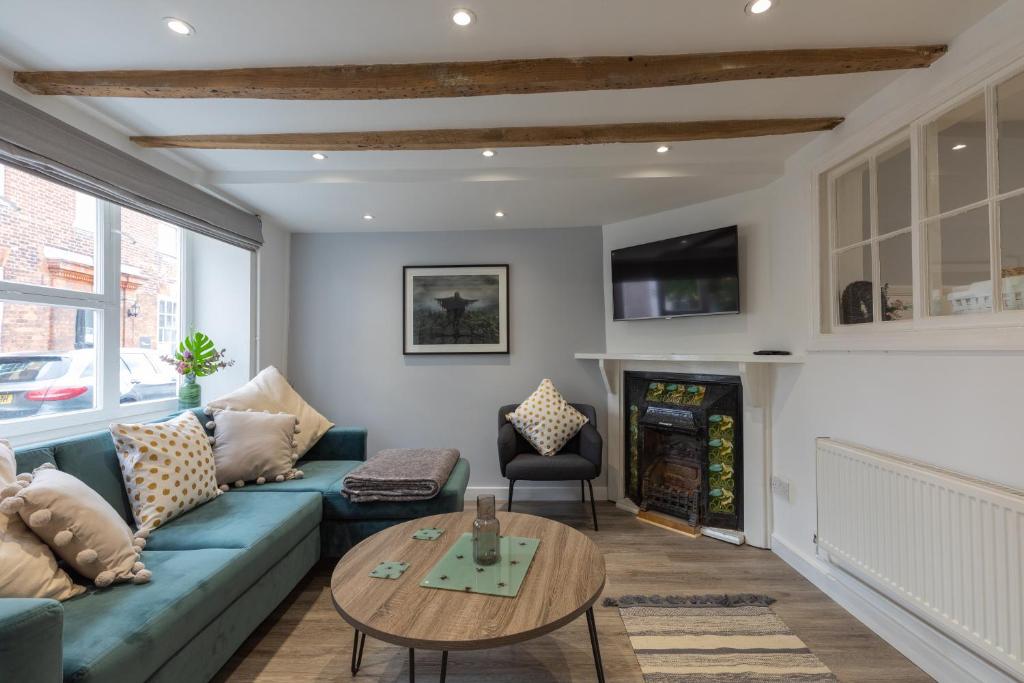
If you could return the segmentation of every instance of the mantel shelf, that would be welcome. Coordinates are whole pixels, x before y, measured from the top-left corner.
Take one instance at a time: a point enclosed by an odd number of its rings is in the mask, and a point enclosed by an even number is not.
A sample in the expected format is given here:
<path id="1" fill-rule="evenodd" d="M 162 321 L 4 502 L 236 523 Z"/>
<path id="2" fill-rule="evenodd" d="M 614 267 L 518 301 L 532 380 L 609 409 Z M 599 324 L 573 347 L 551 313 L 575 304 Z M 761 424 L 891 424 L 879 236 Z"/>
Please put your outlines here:
<path id="1" fill-rule="evenodd" d="M 624 353 L 576 353 L 575 358 L 579 360 L 616 361 L 682 362 L 742 363 L 777 364 L 801 364 L 805 362 L 805 355 L 797 354 L 785 356 L 758 355 L 747 353 L 644 354 Z"/>

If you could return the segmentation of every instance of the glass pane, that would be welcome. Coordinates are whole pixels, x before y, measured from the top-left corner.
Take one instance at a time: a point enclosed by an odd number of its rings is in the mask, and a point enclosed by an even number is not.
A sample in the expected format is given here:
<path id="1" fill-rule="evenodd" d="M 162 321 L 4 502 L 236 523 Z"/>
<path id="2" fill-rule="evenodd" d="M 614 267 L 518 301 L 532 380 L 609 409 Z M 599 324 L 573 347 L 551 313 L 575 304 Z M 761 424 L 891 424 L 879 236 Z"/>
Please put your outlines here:
<path id="1" fill-rule="evenodd" d="M 1003 307 L 1007 310 L 1024 310 L 1024 194 L 1000 203 L 1000 220 L 1001 224 L 1000 239 Z"/>
<path id="2" fill-rule="evenodd" d="M 839 306 L 839 324 L 857 324 L 873 322 L 873 293 L 871 255 L 871 247 L 866 245 L 845 251 L 837 255 L 836 259 Z"/>
<path id="3" fill-rule="evenodd" d="M 1024 187 L 1024 73 L 998 87 L 997 94 L 999 153 L 1000 192 L 1007 192 Z"/>
<path id="4" fill-rule="evenodd" d="M 871 234 L 870 189 L 870 175 L 868 165 L 865 163 L 839 177 L 835 183 L 835 202 L 837 234 L 836 247 L 848 246 L 869 239 Z"/>
<path id="5" fill-rule="evenodd" d="M 908 320 L 913 317 L 912 234 L 908 232 L 879 242 L 881 312 L 883 321 Z"/>
<path id="6" fill-rule="evenodd" d="M 991 280 L 989 230 L 989 213 L 987 207 L 982 207 L 966 213 L 928 224 L 925 228 L 930 297 L 931 315 L 957 315 L 991 311 Z"/>
<path id="7" fill-rule="evenodd" d="M 910 143 L 907 141 L 878 157 L 877 164 L 878 223 L 879 234 L 882 235 L 911 226 L 911 164 Z"/>
<path id="8" fill-rule="evenodd" d="M 122 403 L 170 398 L 177 393 L 177 376 L 172 367 L 160 360 L 160 356 L 169 353 L 178 345 L 180 328 L 178 312 L 180 293 L 180 266 L 177 246 L 180 235 L 177 227 L 138 212 L 121 209 L 121 275 L 120 280 L 121 366 L 120 389 Z"/>
<path id="9" fill-rule="evenodd" d="M 94 275 L 97 215 L 97 201 L 91 197 L 11 167 L 1 167 L 3 182 L 0 188 L 0 279 L 10 282 L 90 292 L 99 290 Z"/>
<path id="10" fill-rule="evenodd" d="M 96 315 L 92 310 L 18 303 L 0 301 L 0 421 L 58 414 L 93 408 L 96 400 L 94 375 Z"/>
<path id="11" fill-rule="evenodd" d="M 926 129 L 928 191 L 927 196 L 927 215 L 935 215 L 953 210 L 984 199 L 987 193 L 986 131 L 984 98 L 979 96 L 928 125 Z"/>

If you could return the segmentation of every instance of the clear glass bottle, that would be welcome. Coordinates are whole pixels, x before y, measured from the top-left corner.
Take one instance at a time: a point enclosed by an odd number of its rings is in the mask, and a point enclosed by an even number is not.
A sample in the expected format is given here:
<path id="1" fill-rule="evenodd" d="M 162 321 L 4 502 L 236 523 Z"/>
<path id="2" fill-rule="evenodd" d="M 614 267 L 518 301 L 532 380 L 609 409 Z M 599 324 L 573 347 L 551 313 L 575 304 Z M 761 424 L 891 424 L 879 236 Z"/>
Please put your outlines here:
<path id="1" fill-rule="evenodd" d="M 478 495 L 477 500 L 477 516 L 473 524 L 473 548 L 474 562 L 479 565 L 494 565 L 500 560 L 500 523 L 495 514 L 495 495 Z"/>

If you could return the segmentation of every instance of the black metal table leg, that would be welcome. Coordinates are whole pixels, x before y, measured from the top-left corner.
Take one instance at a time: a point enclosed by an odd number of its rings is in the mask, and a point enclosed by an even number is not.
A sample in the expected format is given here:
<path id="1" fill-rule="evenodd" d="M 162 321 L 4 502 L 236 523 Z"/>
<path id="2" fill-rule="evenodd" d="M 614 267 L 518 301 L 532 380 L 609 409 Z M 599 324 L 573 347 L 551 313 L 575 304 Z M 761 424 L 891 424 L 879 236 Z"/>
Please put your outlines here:
<path id="1" fill-rule="evenodd" d="M 445 683 L 446 679 L 446 674 L 448 659 L 448 651 L 446 650 L 442 652 L 441 670 L 440 677 L 440 683 Z"/>
<path id="2" fill-rule="evenodd" d="M 409 650 L 409 683 L 415 683 L 415 651 L 412 647 Z"/>
<path id="3" fill-rule="evenodd" d="M 597 674 L 598 683 L 604 683 L 605 680 L 598 639 L 596 624 L 592 608 L 589 608 L 586 613 L 590 637 Z"/>
<path id="4" fill-rule="evenodd" d="M 354 639 L 352 651 L 351 672 L 354 677 L 357 674 L 361 666 L 361 661 L 365 644 L 366 635 L 358 630 L 355 630 L 354 635 Z"/>
<path id="5" fill-rule="evenodd" d="M 587 479 L 587 484 L 589 488 L 591 503 L 592 512 L 593 518 L 594 530 L 598 532 L 598 524 L 596 510 L 596 504 L 594 499 L 594 495 L 591 481 Z"/>

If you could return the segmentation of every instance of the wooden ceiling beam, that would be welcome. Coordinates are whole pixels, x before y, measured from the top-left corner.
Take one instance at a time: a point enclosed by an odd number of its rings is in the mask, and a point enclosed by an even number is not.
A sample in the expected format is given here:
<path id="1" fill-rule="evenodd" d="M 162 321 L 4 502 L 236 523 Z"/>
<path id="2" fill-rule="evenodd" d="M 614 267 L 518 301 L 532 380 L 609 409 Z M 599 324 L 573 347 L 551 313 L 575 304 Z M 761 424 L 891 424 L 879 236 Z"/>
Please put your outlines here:
<path id="1" fill-rule="evenodd" d="M 496 61 L 189 70 L 38 71 L 14 73 L 15 83 L 33 94 L 108 97 L 165 98 L 241 98 L 299 100 L 369 100 L 455 97 L 648 88 L 746 80 L 826 75 L 928 67 L 948 50 L 945 45 L 789 50 L 696 54 L 500 60 Z"/>
<path id="2" fill-rule="evenodd" d="M 831 130 L 842 122 L 842 117 L 750 120 L 735 120 L 526 127 L 315 133 L 289 133 L 232 135 L 138 136 L 130 139 L 138 145 L 151 148 L 316 151 L 437 150 L 582 145 L 620 143 L 659 143 L 782 135 Z"/>

